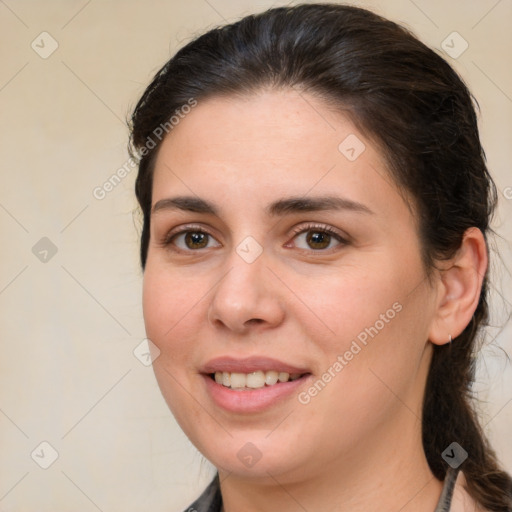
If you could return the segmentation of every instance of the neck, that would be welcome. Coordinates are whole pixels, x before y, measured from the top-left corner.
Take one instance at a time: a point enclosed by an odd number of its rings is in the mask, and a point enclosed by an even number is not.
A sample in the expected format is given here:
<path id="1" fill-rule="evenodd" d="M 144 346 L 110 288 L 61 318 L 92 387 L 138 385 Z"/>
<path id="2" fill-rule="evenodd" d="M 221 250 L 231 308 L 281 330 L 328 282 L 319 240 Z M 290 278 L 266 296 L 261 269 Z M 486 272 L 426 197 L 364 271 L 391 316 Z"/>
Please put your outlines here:
<path id="1" fill-rule="evenodd" d="M 219 472 L 225 512 L 235 512 L 241 510 L 248 512 L 264 512 L 276 510 L 283 512 L 295 512 L 299 510 L 335 510 L 339 512 L 366 512 L 374 510 L 396 512 L 433 512 L 439 499 L 443 484 L 434 477 L 430 470 L 422 448 L 420 420 L 408 418 L 409 428 L 399 430 L 401 434 L 398 439 L 387 436 L 383 433 L 372 442 L 365 441 L 331 463 L 326 465 L 307 478 L 295 478 L 285 474 L 273 475 L 271 471 L 267 472 L 268 476 L 255 479 Z"/>

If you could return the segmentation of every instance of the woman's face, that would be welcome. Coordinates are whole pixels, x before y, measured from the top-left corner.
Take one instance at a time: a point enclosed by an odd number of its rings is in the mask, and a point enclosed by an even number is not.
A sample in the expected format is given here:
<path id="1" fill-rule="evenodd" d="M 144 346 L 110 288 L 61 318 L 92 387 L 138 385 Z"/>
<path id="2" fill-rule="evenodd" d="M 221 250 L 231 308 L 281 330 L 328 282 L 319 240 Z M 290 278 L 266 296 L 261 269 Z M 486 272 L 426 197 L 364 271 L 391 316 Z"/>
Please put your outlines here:
<path id="1" fill-rule="evenodd" d="M 163 141 L 155 166 L 149 249 L 144 277 L 143 305 L 147 336 L 161 351 L 153 365 L 161 390 L 180 426 L 200 451 L 222 471 L 254 476 L 281 475 L 280 482 L 306 477 L 377 460 L 385 463 L 390 451 L 420 441 L 421 401 L 431 353 L 429 330 L 434 314 L 435 294 L 425 278 L 414 217 L 388 174 L 383 157 L 375 145 L 346 118 L 312 96 L 288 90 L 267 92 L 242 98 L 213 98 L 197 104 Z"/>

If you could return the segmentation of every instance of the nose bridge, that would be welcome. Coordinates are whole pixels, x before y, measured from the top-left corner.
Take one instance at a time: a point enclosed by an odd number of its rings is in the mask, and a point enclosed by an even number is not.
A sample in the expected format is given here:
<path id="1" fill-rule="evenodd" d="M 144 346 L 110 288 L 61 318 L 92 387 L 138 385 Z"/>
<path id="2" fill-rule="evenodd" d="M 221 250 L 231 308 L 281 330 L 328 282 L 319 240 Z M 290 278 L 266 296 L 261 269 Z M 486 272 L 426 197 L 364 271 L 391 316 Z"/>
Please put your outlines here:
<path id="1" fill-rule="evenodd" d="M 248 237 L 234 247 L 226 263 L 227 270 L 214 288 L 209 310 L 209 321 L 215 323 L 221 323 L 232 330 L 239 331 L 244 329 L 256 320 L 260 323 L 276 324 L 283 316 L 282 305 L 272 283 L 272 274 L 267 267 L 268 263 L 267 255 L 260 244 L 253 237 Z"/>

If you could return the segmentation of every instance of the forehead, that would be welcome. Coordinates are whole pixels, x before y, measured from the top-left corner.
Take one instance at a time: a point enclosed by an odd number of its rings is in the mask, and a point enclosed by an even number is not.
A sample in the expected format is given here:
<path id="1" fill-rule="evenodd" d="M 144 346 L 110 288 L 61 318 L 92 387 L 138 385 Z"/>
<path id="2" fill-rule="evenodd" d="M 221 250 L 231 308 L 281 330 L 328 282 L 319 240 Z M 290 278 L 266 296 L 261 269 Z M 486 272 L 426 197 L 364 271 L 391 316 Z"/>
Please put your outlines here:
<path id="1" fill-rule="evenodd" d="M 288 171 L 295 170 L 299 172 L 306 167 L 312 174 L 325 169 L 325 162 L 330 159 L 333 165 L 345 151 L 345 156 L 356 157 L 363 149 L 367 154 L 372 153 L 375 160 L 380 160 L 380 156 L 366 143 L 348 118 L 329 109 L 325 103 L 317 98 L 288 89 L 265 91 L 245 96 L 215 97 L 199 102 L 190 112 L 182 117 L 162 143 L 156 163 L 157 170 L 163 162 L 169 165 L 173 163 L 190 168 L 196 165 L 201 166 L 203 172 L 222 164 L 231 164 L 247 174 L 251 171 L 267 171 L 267 178 L 277 178 Z"/>
<path id="2" fill-rule="evenodd" d="M 323 148 L 333 153 L 337 151 L 339 138 L 355 131 L 348 118 L 328 110 L 327 105 L 320 100 L 292 90 L 279 90 L 263 91 L 246 96 L 214 97 L 201 102 L 174 127 L 169 137 L 164 141 L 164 145 L 181 146 L 181 150 L 193 149 L 194 140 L 201 140 L 202 152 L 186 155 L 192 158 L 218 156 L 216 150 L 220 150 L 222 158 L 246 160 L 248 154 L 266 159 L 280 155 L 284 159 L 291 159 L 296 155 L 311 152 L 321 139 Z"/>
<path id="3" fill-rule="evenodd" d="M 153 205 L 173 192 L 189 195 L 209 195 L 219 204 L 245 200 L 248 209 L 259 195 L 269 203 L 276 196 L 341 193 L 354 201 L 371 203 L 380 202 L 395 203 L 404 202 L 387 169 L 384 157 L 376 146 L 361 133 L 346 115 L 335 111 L 319 98 L 292 90 L 273 90 L 240 97 L 214 97 L 198 103 L 173 129 L 162 142 L 156 162 L 153 187 Z"/>

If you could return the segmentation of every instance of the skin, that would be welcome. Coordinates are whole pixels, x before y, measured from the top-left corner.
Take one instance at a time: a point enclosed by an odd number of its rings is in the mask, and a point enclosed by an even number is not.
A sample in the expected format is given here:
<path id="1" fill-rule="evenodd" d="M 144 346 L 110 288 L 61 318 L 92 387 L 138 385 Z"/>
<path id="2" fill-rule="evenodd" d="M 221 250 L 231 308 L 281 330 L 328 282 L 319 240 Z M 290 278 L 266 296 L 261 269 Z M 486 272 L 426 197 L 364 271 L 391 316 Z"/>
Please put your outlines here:
<path id="1" fill-rule="evenodd" d="M 148 257 L 144 275 L 143 304 L 147 335 L 161 352 L 153 365 L 160 388 L 174 416 L 190 440 L 219 470 L 225 511 L 315 510 L 358 511 L 433 511 L 443 486 L 430 472 L 421 444 L 421 405 L 433 344 L 444 344 L 464 330 L 476 307 L 487 262 L 485 243 L 479 229 L 468 229 L 460 252 L 428 281 L 421 259 L 415 215 L 391 179 L 379 148 L 355 128 L 348 118 L 331 110 L 319 98 L 289 90 L 266 91 L 244 97 L 219 97 L 200 102 L 163 141 L 156 161 L 152 202 L 183 195 L 199 197 L 218 205 L 218 215 L 161 208 L 152 214 Z M 266 355 L 310 370 L 314 382 L 349 348 L 358 334 L 374 324 L 397 302 L 402 308 L 306 406 L 294 396 L 258 414 L 233 413 L 217 407 L 209 397 L 199 368 L 213 357 Z M 341 210 L 299 212 L 271 217 L 264 210 L 269 203 L 290 196 L 313 196 L 334 195 L 364 204 L 372 213 Z M 346 242 L 327 237 L 326 250 L 308 244 L 308 222 L 334 228 Z M 256 239 L 264 252 L 252 263 L 247 263 L 235 250 L 248 235 Z M 169 237 L 178 230 L 187 228 L 195 233 L 199 228 L 212 233 L 205 248 L 187 245 L 185 236 Z M 352 162 L 337 147 L 349 134 L 356 134 L 366 149 Z M 248 441 L 256 445 L 262 456 L 252 468 L 245 467 L 236 454 Z"/>

